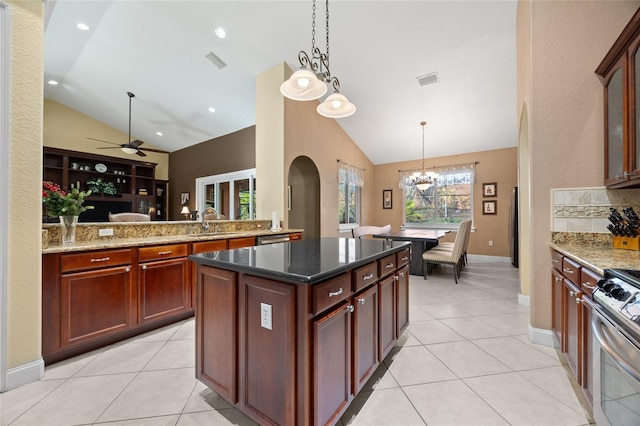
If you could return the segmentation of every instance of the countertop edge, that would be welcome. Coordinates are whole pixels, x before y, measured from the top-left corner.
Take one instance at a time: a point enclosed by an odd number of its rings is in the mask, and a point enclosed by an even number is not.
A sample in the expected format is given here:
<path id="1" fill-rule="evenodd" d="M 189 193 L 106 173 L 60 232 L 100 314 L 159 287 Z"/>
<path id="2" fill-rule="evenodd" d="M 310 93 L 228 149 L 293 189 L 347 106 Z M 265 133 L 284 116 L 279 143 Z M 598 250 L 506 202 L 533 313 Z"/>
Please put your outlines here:
<path id="1" fill-rule="evenodd" d="M 560 243 L 550 243 L 550 248 L 557 251 L 585 267 L 603 276 L 605 269 L 617 268 L 628 269 L 637 269 L 640 264 L 640 252 L 631 250 L 615 249 L 609 246 L 594 244 Z"/>

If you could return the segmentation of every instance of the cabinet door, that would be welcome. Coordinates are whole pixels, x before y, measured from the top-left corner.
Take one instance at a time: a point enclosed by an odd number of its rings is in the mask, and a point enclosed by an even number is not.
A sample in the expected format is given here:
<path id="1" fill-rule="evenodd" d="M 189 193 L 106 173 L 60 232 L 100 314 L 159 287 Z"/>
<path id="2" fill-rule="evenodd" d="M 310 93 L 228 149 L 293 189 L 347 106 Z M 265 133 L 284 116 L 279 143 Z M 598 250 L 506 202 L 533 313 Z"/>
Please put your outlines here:
<path id="1" fill-rule="evenodd" d="M 582 364 L 580 358 L 582 353 L 581 346 L 581 339 L 582 335 L 581 324 L 581 309 L 580 305 L 581 299 L 581 290 L 566 278 L 564 281 L 564 292 L 566 316 L 565 339 L 566 343 L 564 351 L 567 362 L 574 374 L 578 382 L 581 383 L 581 368 Z"/>
<path id="2" fill-rule="evenodd" d="M 358 393 L 362 387 L 371 376 L 379 364 L 378 353 L 378 287 L 374 284 L 366 290 L 354 297 L 354 323 L 353 327 L 354 341 L 354 394 Z"/>
<path id="3" fill-rule="evenodd" d="M 237 403 L 238 348 L 237 343 L 238 328 L 237 323 L 237 273 L 200 265 L 198 269 L 196 316 L 196 377 L 205 384 L 233 404 Z"/>
<path id="4" fill-rule="evenodd" d="M 62 275 L 61 284 L 61 347 L 65 347 L 80 343 L 87 342 L 117 332 L 129 329 L 132 325 L 131 309 L 132 291 L 131 266 L 116 267 Z"/>
<path id="5" fill-rule="evenodd" d="M 625 92 L 627 87 L 626 62 L 626 56 L 624 56 L 608 75 L 606 79 L 604 96 L 605 100 L 605 185 L 613 185 L 622 182 L 626 180 L 625 176 L 626 166 L 625 162 L 628 137 L 627 108 Z"/>
<path id="6" fill-rule="evenodd" d="M 638 182 L 640 179 L 640 98 L 637 93 L 636 85 L 640 85 L 640 59 L 638 56 L 640 52 L 640 39 L 638 39 L 632 47 L 629 59 L 629 78 L 629 103 L 631 107 L 629 111 L 630 116 L 628 158 L 629 179 Z"/>
<path id="7" fill-rule="evenodd" d="M 243 237 L 245 238 L 240 238 L 230 239 L 228 242 L 228 247 L 230 250 L 233 249 L 248 247 L 255 246 L 255 237 Z"/>
<path id="8" fill-rule="evenodd" d="M 138 317 L 140 323 L 148 322 L 186 311 L 188 307 L 190 294 L 188 277 L 188 262 L 186 258 L 177 258 L 168 260 L 144 263 L 139 265 L 138 280 Z"/>
<path id="9" fill-rule="evenodd" d="M 351 315 L 352 305 L 343 304 L 326 315 L 321 317 L 313 322 L 314 335 L 313 362 L 313 425 L 334 424 L 345 410 L 352 398 L 351 385 L 351 346 L 352 342 L 351 331 Z"/>
<path id="10" fill-rule="evenodd" d="M 379 359 L 382 361 L 392 348 L 394 344 L 395 331 L 395 320 L 396 316 L 395 307 L 395 275 L 392 275 L 379 282 Z"/>
<path id="11" fill-rule="evenodd" d="M 396 330 L 395 339 L 399 338 L 409 324 L 409 266 L 407 265 L 399 270 L 397 273 L 396 294 Z"/>
<path id="12" fill-rule="evenodd" d="M 552 297 L 552 328 L 556 342 L 557 347 L 564 351 L 565 349 L 563 326 L 564 319 L 563 282 L 563 277 L 559 271 L 554 268 L 552 271 L 551 279 Z"/>
<path id="13" fill-rule="evenodd" d="M 588 400 L 592 405 L 593 397 L 593 377 L 592 373 L 593 363 L 592 355 L 593 347 L 593 334 L 591 329 L 592 315 L 592 302 L 587 298 L 583 298 L 581 303 L 582 335 L 582 384 L 583 392 Z"/>

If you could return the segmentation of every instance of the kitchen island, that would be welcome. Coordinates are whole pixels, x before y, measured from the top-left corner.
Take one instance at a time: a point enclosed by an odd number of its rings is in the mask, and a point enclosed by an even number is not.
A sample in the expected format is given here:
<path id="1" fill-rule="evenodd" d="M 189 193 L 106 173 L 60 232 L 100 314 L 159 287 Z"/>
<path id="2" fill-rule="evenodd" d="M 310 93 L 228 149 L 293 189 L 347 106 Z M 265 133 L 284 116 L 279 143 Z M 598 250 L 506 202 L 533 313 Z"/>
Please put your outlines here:
<path id="1" fill-rule="evenodd" d="M 192 255 L 188 258 L 198 263 L 196 310 L 196 377 L 258 423 L 286 425 L 335 424 L 408 325 L 408 311 L 410 243 L 348 238 L 322 238 Z"/>

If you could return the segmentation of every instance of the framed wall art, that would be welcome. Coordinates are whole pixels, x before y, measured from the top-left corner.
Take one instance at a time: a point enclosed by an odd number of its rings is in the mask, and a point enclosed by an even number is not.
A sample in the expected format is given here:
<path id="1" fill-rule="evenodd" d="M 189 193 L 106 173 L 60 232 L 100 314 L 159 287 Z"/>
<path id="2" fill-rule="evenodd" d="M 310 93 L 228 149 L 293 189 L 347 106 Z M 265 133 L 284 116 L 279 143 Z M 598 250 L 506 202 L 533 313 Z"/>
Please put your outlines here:
<path id="1" fill-rule="evenodd" d="M 483 214 L 486 215 L 496 215 L 497 213 L 497 201 L 495 200 L 484 200 L 483 203 Z"/>
<path id="2" fill-rule="evenodd" d="M 383 209 L 392 209 L 392 190 L 390 189 L 385 189 L 387 190 L 383 190 Z"/>
<path id="3" fill-rule="evenodd" d="M 483 196 L 486 197 L 496 197 L 497 195 L 497 184 L 498 183 L 495 182 L 491 183 L 484 183 L 483 186 Z"/>
<path id="4" fill-rule="evenodd" d="M 188 205 L 190 200 L 190 193 L 188 192 L 182 192 L 181 195 L 181 205 Z"/>

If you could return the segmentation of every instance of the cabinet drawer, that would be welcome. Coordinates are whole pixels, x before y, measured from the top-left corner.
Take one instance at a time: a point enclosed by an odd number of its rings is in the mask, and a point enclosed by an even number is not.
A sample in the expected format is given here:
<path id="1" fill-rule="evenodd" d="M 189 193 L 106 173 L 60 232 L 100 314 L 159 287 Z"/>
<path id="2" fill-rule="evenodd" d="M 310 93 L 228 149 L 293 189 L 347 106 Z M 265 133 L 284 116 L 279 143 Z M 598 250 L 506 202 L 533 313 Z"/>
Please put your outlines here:
<path id="1" fill-rule="evenodd" d="M 186 257 L 188 253 L 187 244 L 174 244 L 170 245 L 167 245 L 138 248 L 138 261 L 143 262 L 181 257 Z"/>
<path id="2" fill-rule="evenodd" d="M 212 240 L 214 241 L 194 242 L 192 246 L 192 252 L 193 254 L 209 252 L 214 251 L 227 250 L 227 240 Z"/>
<path id="3" fill-rule="evenodd" d="M 344 274 L 336 278 L 320 284 L 315 285 L 312 292 L 313 296 L 313 313 L 314 315 L 324 310 L 341 302 L 351 296 L 352 293 L 350 283 L 350 274 Z"/>
<path id="4" fill-rule="evenodd" d="M 366 265 L 356 269 L 353 273 L 354 292 L 357 292 L 371 284 L 375 282 L 378 278 L 377 263 L 373 262 Z"/>
<path id="5" fill-rule="evenodd" d="M 564 256 L 560 253 L 554 250 L 551 250 L 551 258 L 552 266 L 556 269 L 560 271 L 562 271 L 562 261 Z"/>
<path id="6" fill-rule="evenodd" d="M 562 262 L 562 271 L 563 275 L 574 283 L 578 283 L 580 279 L 580 270 L 581 268 L 579 264 L 575 262 L 570 259 L 565 257 Z"/>
<path id="7" fill-rule="evenodd" d="M 248 247 L 255 246 L 255 237 L 247 237 L 243 238 L 239 238 L 231 239 L 228 242 L 228 247 L 230 250 L 232 249 Z"/>
<path id="8" fill-rule="evenodd" d="M 408 248 L 396 254 L 396 263 L 398 268 L 403 266 L 409 263 L 410 261 L 410 249 Z"/>
<path id="9" fill-rule="evenodd" d="M 61 272 L 66 272 L 83 270 L 101 268 L 131 264 L 131 249 L 121 249 L 119 250 L 110 250 L 96 251 L 73 254 L 66 254 L 61 257 Z"/>
<path id="10" fill-rule="evenodd" d="M 584 293 L 586 297 L 591 298 L 593 290 L 596 288 L 597 282 L 603 278 L 594 272 L 586 268 L 582 268 L 580 276 L 581 276 L 580 283 L 581 288 Z"/>
<path id="11" fill-rule="evenodd" d="M 289 235 L 290 241 L 302 240 L 302 234 L 300 233 L 293 233 Z"/>
<path id="12" fill-rule="evenodd" d="M 378 273 L 379 277 L 383 277 L 390 274 L 394 272 L 396 268 L 396 255 L 394 254 L 378 260 Z"/>

